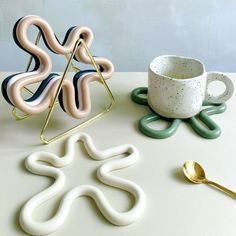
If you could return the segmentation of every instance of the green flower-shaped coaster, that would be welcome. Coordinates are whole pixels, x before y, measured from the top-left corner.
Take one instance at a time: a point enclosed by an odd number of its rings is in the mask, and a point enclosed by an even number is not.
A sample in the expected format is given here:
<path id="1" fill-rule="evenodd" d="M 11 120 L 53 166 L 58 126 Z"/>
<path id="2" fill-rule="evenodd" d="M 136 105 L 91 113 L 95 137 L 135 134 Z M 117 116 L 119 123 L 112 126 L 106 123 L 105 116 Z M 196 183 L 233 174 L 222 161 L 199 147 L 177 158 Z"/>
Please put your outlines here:
<path id="1" fill-rule="evenodd" d="M 210 117 L 211 115 L 218 114 L 225 112 L 226 108 L 226 104 L 224 103 L 220 104 L 216 104 L 204 103 L 203 106 L 207 106 L 207 108 L 203 109 L 198 115 L 187 119 L 176 119 L 166 118 L 161 116 L 154 112 L 145 116 L 139 120 L 138 127 L 141 132 L 147 136 L 158 139 L 162 139 L 167 138 L 171 136 L 175 133 L 179 126 L 182 121 L 188 123 L 197 134 L 205 138 L 210 139 L 214 139 L 220 136 L 221 132 L 220 128 Z M 133 90 L 131 94 L 131 98 L 135 103 L 148 106 L 148 102 L 146 97 L 148 93 L 148 87 L 140 87 Z M 170 123 L 169 127 L 163 130 L 155 130 L 147 125 L 152 122 L 158 120 L 162 120 L 166 121 Z"/>

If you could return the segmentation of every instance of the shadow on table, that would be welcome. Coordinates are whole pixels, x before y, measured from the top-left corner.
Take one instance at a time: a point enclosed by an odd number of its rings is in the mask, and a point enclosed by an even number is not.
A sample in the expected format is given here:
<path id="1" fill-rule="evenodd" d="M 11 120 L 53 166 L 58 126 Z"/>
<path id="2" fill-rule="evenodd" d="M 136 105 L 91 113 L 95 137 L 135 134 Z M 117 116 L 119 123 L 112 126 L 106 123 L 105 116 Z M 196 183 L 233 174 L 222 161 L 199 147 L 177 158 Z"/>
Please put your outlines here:
<path id="1" fill-rule="evenodd" d="M 182 184 L 187 184 L 191 185 L 193 184 L 189 182 L 186 178 L 183 173 L 182 167 L 180 167 L 172 169 L 171 174 L 172 177 L 179 182 L 184 183 Z"/>

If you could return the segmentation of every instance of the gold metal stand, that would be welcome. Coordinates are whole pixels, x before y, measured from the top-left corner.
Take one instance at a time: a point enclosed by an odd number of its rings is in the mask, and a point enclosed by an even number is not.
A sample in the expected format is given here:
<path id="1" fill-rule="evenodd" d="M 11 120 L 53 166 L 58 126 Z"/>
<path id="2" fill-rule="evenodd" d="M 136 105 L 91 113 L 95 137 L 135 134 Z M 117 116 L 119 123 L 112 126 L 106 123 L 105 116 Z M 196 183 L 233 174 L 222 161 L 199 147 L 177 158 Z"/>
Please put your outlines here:
<path id="1" fill-rule="evenodd" d="M 49 110 L 47 114 L 46 119 L 44 123 L 40 133 L 40 137 L 41 141 L 45 144 L 48 144 L 61 138 L 65 136 L 79 128 L 81 128 L 91 123 L 109 111 L 113 106 L 115 102 L 115 101 L 114 97 L 101 72 L 98 65 L 95 61 L 90 50 L 83 39 L 78 39 L 76 42 L 72 52 L 70 56 L 66 55 L 66 57 L 68 61 L 57 89 L 56 94 L 51 105 L 49 106 Z M 55 107 L 58 102 L 58 97 L 63 85 L 63 83 L 66 78 L 69 71 L 70 67 L 72 67 L 74 71 L 78 72 L 80 69 L 74 65 L 72 61 L 78 46 L 82 46 L 85 48 L 86 52 L 90 59 L 99 76 L 101 84 L 103 85 L 108 95 L 110 102 L 108 106 L 102 111 L 94 116 L 90 118 L 86 121 L 67 130 L 58 134 L 55 136 L 51 138 L 46 138 L 46 132 L 48 127 L 51 120 L 51 117 Z M 29 117 L 32 114 L 17 114 L 16 107 L 14 107 L 12 111 L 13 116 L 18 120 L 21 120 Z M 41 33 L 39 32 L 35 42 L 36 46 L 38 44 L 41 36 Z M 29 71 L 30 66 L 32 62 L 32 55 L 25 71 Z M 32 95 L 33 93 L 32 91 L 25 87 L 24 88 L 28 93 Z"/>

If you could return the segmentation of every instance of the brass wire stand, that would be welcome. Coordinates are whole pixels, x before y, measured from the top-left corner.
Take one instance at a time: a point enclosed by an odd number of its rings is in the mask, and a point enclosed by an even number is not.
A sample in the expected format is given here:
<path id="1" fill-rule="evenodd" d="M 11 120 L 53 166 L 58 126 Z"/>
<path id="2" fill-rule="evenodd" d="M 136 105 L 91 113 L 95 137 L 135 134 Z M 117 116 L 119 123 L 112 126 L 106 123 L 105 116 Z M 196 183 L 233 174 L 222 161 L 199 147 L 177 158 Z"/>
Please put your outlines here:
<path id="1" fill-rule="evenodd" d="M 57 140 L 65 136 L 79 128 L 81 128 L 93 122 L 102 116 L 106 113 L 109 112 L 115 103 L 115 99 L 100 70 L 98 65 L 95 61 L 90 50 L 83 39 L 78 39 L 76 42 L 72 52 L 70 56 L 66 55 L 68 61 L 57 89 L 56 94 L 51 105 L 49 106 L 49 110 L 48 112 L 40 133 L 40 139 L 44 144 L 48 144 Z M 110 101 L 109 105 L 102 111 L 85 121 L 65 131 L 58 134 L 51 138 L 46 138 L 46 132 L 50 122 L 53 111 L 58 102 L 58 97 L 63 85 L 63 83 L 67 76 L 69 71 L 70 67 L 72 67 L 74 71 L 80 71 L 80 69 L 74 65 L 72 61 L 76 51 L 77 47 L 81 45 L 84 47 L 86 52 L 89 57 L 91 61 L 93 66 L 98 74 L 100 79 L 99 82 L 103 85 L 108 96 Z M 32 114 L 22 114 L 24 115 L 17 114 L 17 109 L 15 106 L 12 111 L 13 116 L 18 120 L 22 120 L 28 118 Z M 26 72 L 29 71 L 33 58 L 32 55 L 27 66 Z M 35 42 L 36 46 L 38 44 L 42 33 L 39 32 Z M 29 89 L 24 86 L 24 90 L 28 93 L 32 95 L 34 93 Z"/>

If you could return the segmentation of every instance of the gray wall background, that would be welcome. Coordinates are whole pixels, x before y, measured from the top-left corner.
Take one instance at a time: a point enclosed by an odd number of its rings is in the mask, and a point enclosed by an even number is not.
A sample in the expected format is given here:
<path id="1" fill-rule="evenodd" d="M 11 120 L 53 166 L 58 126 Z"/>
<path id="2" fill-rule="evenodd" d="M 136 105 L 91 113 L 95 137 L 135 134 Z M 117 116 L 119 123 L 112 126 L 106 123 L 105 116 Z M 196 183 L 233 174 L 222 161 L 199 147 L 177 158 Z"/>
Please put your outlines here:
<path id="1" fill-rule="evenodd" d="M 39 15 L 47 20 L 54 29 L 59 38 L 63 38 L 65 32 L 70 26 L 77 25 L 85 25 L 89 27 L 93 30 L 95 36 L 95 40 L 92 47 L 94 54 L 106 57 L 112 60 L 116 68 L 116 71 L 146 71 L 149 63 L 155 56 L 166 54 L 174 54 L 195 57 L 201 60 L 205 63 L 207 70 L 219 70 L 227 72 L 231 72 L 236 71 L 236 0 L 230 0 L 114 0 L 0 0 L 0 70 L 9 71 L 20 71 L 24 70 L 28 56 L 14 44 L 12 37 L 12 29 L 15 22 L 21 17 L 28 14 L 34 14 Z M 65 64 L 65 59 L 60 56 L 53 56 L 54 70 L 57 71 L 62 70 Z"/>

